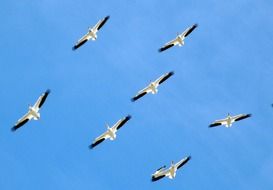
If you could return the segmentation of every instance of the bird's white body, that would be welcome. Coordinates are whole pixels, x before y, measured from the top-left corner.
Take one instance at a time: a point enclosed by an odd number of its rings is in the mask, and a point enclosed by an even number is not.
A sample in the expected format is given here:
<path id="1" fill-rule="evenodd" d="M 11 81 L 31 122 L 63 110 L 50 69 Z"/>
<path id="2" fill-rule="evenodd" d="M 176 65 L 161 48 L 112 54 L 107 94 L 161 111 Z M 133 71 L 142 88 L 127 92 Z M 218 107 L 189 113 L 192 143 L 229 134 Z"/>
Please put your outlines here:
<path id="1" fill-rule="evenodd" d="M 172 162 L 170 169 L 169 167 L 169 171 L 166 176 L 171 179 L 174 179 L 176 175 L 177 168 Z"/>
<path id="2" fill-rule="evenodd" d="M 89 33 L 88 34 L 93 41 L 97 39 L 97 32 L 98 30 L 94 28 L 90 28 L 92 29 L 89 29 Z"/>
<path id="3" fill-rule="evenodd" d="M 232 118 L 229 114 L 227 118 L 226 117 L 226 122 L 225 127 L 227 127 L 227 128 L 232 126 L 232 122 L 233 123 L 236 121 L 233 119 Z"/>
<path id="4" fill-rule="evenodd" d="M 35 108 L 36 107 L 29 106 L 29 113 L 33 118 L 35 120 L 39 120 L 40 118 L 40 116 L 39 109 Z"/>
<path id="5" fill-rule="evenodd" d="M 178 46 L 180 47 L 184 45 L 184 41 L 185 37 L 182 35 L 178 35 L 176 39 L 177 41 Z"/>
<path id="6" fill-rule="evenodd" d="M 158 83 L 154 82 L 150 83 L 150 84 L 148 88 L 150 89 L 146 91 L 149 91 L 153 94 L 157 94 L 158 93 L 158 89 L 157 89 L 159 85 Z"/>
<path id="7" fill-rule="evenodd" d="M 116 138 L 116 134 L 117 130 L 114 128 L 110 128 L 108 124 L 107 126 L 107 130 L 106 135 L 108 135 L 110 140 L 115 140 Z"/>

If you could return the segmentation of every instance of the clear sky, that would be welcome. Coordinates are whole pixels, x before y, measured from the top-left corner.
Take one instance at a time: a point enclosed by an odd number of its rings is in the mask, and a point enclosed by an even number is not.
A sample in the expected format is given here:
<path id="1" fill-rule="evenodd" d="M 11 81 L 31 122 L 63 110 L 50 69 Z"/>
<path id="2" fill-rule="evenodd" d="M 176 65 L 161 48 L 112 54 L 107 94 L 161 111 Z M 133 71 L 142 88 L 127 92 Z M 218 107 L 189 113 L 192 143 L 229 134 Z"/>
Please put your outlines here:
<path id="1" fill-rule="evenodd" d="M 273 102 L 273 59 L 272 55 L 273 43 L 273 2 L 268 0 L 206 0 L 193 0 L 189 1 L 173 0 L 164 1 L 154 0 L 127 1 L 123 0 L 107 1 L 68 0 L 64 1 L 48 0 L 3 0 L 1 4 L 0 18 L 1 22 L 0 85 L 1 108 L 0 147 L 0 190 L 34 189 L 47 190 L 63 189 L 68 190 L 90 189 L 107 190 L 111 189 L 150 190 L 176 189 L 273 190 L 273 110 L 271 106 Z M 39 95 L 49 88 L 51 92 L 41 111 L 41 120 L 29 122 L 13 134 L 10 129 L 27 110 L 29 104 L 34 104 Z M 163 179 L 155 183 L 150 182 L 152 172 L 162 165 L 169 165 L 172 160 L 176 162 L 188 155 L 192 155 L 192 160 L 180 170 L 174 180 Z M 88 145 L 106 129 L 105 123 L 113 124 L 128 113 L 133 117 L 118 133 L 116 141 L 105 141 L 93 150 L 88 150 Z M 174 71 L 175 75 L 168 80 L 160 87 L 157 95 L 148 95 L 133 104 L 129 99 L 152 80 L 169 71 Z M 80 37 L 87 32 L 88 27 L 109 14 L 110 19 L 98 34 L 98 39 L 94 42 L 90 41 L 74 52 L 70 49 Z M 184 48 L 175 47 L 159 54 L 157 49 L 195 22 L 200 26 L 186 39 Z M 253 117 L 236 123 L 232 128 L 219 127 L 209 129 L 208 125 L 216 119 L 224 118 L 228 114 L 252 113 Z"/>

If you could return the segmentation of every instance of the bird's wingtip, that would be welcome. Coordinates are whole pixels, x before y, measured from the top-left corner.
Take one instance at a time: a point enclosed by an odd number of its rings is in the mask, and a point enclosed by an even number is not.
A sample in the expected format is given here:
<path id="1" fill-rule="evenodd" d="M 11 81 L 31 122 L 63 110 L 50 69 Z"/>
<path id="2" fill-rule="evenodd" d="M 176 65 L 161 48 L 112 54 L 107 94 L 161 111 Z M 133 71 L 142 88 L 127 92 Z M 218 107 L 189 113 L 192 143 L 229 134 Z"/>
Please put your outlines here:
<path id="1" fill-rule="evenodd" d="M 11 128 L 11 131 L 14 132 L 16 131 L 16 127 L 15 126 Z"/>
<path id="2" fill-rule="evenodd" d="M 49 90 L 48 88 L 45 93 L 48 94 L 51 92 L 50 88 Z"/>
<path id="3" fill-rule="evenodd" d="M 132 117 L 129 113 L 126 117 L 128 120 L 132 118 Z"/>

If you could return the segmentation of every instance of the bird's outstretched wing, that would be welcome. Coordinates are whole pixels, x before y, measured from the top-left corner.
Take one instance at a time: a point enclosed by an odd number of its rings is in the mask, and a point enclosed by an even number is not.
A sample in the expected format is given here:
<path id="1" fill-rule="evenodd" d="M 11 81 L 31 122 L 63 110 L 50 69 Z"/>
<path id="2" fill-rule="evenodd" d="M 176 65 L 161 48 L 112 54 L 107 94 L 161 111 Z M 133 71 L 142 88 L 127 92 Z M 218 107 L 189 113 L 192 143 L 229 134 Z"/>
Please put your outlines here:
<path id="1" fill-rule="evenodd" d="M 174 44 L 168 44 L 166 45 L 165 45 L 158 50 L 160 52 L 162 52 L 174 46 Z"/>
<path id="2" fill-rule="evenodd" d="M 149 86 L 146 86 L 146 87 L 138 92 L 137 95 L 132 98 L 131 99 L 132 103 L 133 102 L 139 99 L 148 93 L 152 91 L 151 90 Z"/>
<path id="3" fill-rule="evenodd" d="M 143 92 L 138 94 L 132 98 L 131 99 L 132 102 L 134 102 L 142 97 L 147 94 L 147 92 Z"/>
<path id="4" fill-rule="evenodd" d="M 116 130 L 120 129 L 123 125 L 131 119 L 131 116 L 129 115 L 125 117 L 119 120 L 119 121 L 112 127 Z"/>
<path id="5" fill-rule="evenodd" d="M 91 150 L 93 148 L 102 142 L 106 139 L 110 137 L 106 134 L 108 133 L 106 132 L 104 133 L 95 139 L 94 141 L 89 147 Z"/>
<path id="6" fill-rule="evenodd" d="M 34 107 L 34 109 L 38 111 L 42 106 L 50 93 L 50 92 L 49 88 L 48 90 L 45 91 L 47 92 L 45 92 L 40 96 L 36 102 L 33 107 Z"/>
<path id="7" fill-rule="evenodd" d="M 102 27 L 107 21 L 110 17 L 111 16 L 107 16 L 103 18 L 104 19 L 99 20 L 97 24 L 93 27 L 93 30 L 96 31 L 100 30 Z"/>
<path id="8" fill-rule="evenodd" d="M 73 46 L 72 50 L 76 50 L 77 49 L 87 42 L 89 39 L 88 40 L 88 35 L 86 35 L 76 43 L 77 44 Z"/>
<path id="9" fill-rule="evenodd" d="M 187 28 L 183 33 L 183 36 L 186 37 L 191 33 L 192 33 L 192 32 L 196 27 L 197 29 L 198 24 L 196 24 L 192 25 L 192 26 Z"/>
<path id="10" fill-rule="evenodd" d="M 165 175 L 160 175 L 156 176 L 152 176 L 152 177 L 151 181 L 154 182 L 159 180 L 165 177 Z"/>
<path id="11" fill-rule="evenodd" d="M 217 120 L 213 122 L 213 123 L 208 126 L 210 127 L 216 127 L 221 125 L 225 125 L 227 123 L 226 119 L 219 119 L 221 120 Z"/>
<path id="12" fill-rule="evenodd" d="M 187 163 L 191 158 L 191 156 L 189 156 L 183 159 L 177 163 L 175 164 L 177 165 L 175 165 L 178 170 L 180 168 Z"/>
<path id="13" fill-rule="evenodd" d="M 159 85 L 165 81 L 170 77 L 175 74 L 174 73 L 172 70 L 171 72 L 169 72 L 159 77 L 155 82 L 158 86 Z"/>
<path id="14" fill-rule="evenodd" d="M 213 127 L 221 126 L 223 124 L 221 123 L 213 123 L 209 125 L 210 128 Z"/>
<path id="15" fill-rule="evenodd" d="M 231 118 L 235 120 L 233 121 L 239 121 L 245 119 L 252 116 L 250 115 L 252 114 L 241 114 L 234 116 Z"/>
<path id="16" fill-rule="evenodd" d="M 170 41 L 170 42 L 167 43 L 158 50 L 160 52 L 162 52 L 178 44 L 179 43 L 176 37 L 175 39 Z"/>
<path id="17" fill-rule="evenodd" d="M 28 113 L 23 116 L 23 117 L 19 119 L 15 125 L 11 128 L 12 131 L 16 131 L 17 129 L 21 127 L 25 124 L 34 117 L 28 112 Z"/>

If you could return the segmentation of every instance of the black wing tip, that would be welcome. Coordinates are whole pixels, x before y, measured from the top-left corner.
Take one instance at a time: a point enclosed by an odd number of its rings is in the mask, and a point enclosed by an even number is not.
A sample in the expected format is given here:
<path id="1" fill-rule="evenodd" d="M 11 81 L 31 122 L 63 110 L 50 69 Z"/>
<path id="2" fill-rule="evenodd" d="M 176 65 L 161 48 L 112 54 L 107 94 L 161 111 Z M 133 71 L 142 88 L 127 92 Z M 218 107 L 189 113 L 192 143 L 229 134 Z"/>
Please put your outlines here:
<path id="1" fill-rule="evenodd" d="M 105 17 L 105 21 L 109 19 L 110 17 L 110 15 L 108 15 Z"/>
<path id="2" fill-rule="evenodd" d="M 125 118 L 126 120 L 130 120 L 132 117 L 132 116 L 128 114 Z"/>
<path id="3" fill-rule="evenodd" d="M 46 95 L 50 94 L 51 90 L 49 89 L 48 88 L 45 92 L 45 94 L 48 94 Z"/>
<path id="4" fill-rule="evenodd" d="M 166 165 L 163 165 L 163 166 L 157 169 L 156 171 L 158 171 L 162 169 L 162 168 L 166 168 Z"/>
<path id="5" fill-rule="evenodd" d="M 134 102 L 139 99 L 143 97 L 143 96 L 147 94 L 147 92 L 143 92 L 141 93 L 136 95 L 135 97 L 131 98 L 131 101 Z"/>
<path id="6" fill-rule="evenodd" d="M 235 121 L 239 121 L 250 117 L 253 115 L 251 114 L 246 114 L 241 117 L 236 119 Z"/>
<path id="7" fill-rule="evenodd" d="M 246 114 L 246 117 L 251 117 L 253 115 L 251 114 Z"/>
<path id="8" fill-rule="evenodd" d="M 153 177 L 151 178 L 151 182 L 154 182 L 158 180 L 157 178 Z"/>
<path id="9" fill-rule="evenodd" d="M 243 117 L 246 118 L 252 117 L 252 114 L 247 114 Z"/>
<path id="10" fill-rule="evenodd" d="M 168 74 L 171 76 L 174 75 L 174 71 L 170 71 Z"/>
<path id="11" fill-rule="evenodd" d="M 162 52 L 172 47 L 173 46 L 175 45 L 173 44 L 168 44 L 170 45 L 165 45 L 165 46 L 160 48 L 160 49 L 157 51 Z"/>
<path id="12" fill-rule="evenodd" d="M 195 23 L 193 26 L 193 28 L 195 28 L 199 26 L 198 23 Z"/>
<path id="13" fill-rule="evenodd" d="M 14 132 L 17 130 L 17 127 L 15 126 L 11 128 L 11 131 Z"/>
<path id="14" fill-rule="evenodd" d="M 161 48 L 157 50 L 159 51 L 157 52 L 162 52 L 166 49 L 163 48 Z"/>
<path id="15" fill-rule="evenodd" d="M 165 177 L 163 174 L 162 176 L 156 177 L 152 176 L 152 177 L 151 181 L 154 182 L 159 180 Z"/>
<path id="16" fill-rule="evenodd" d="M 187 162 L 188 161 L 192 159 L 191 155 L 190 155 L 186 157 Z"/>
<path id="17" fill-rule="evenodd" d="M 213 123 L 209 125 L 209 128 L 216 127 L 216 126 L 220 126 L 222 124 L 220 123 Z"/>
<path id="18" fill-rule="evenodd" d="M 73 46 L 72 49 L 74 51 L 78 48 L 75 46 Z"/>
<path id="19" fill-rule="evenodd" d="M 95 146 L 92 144 L 88 146 L 89 149 L 93 149 Z"/>

